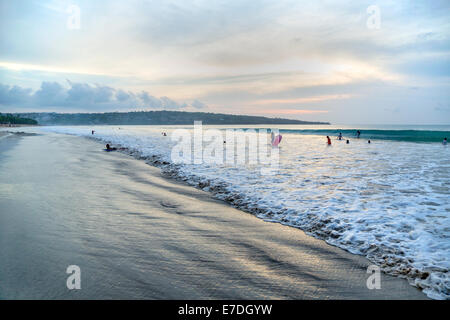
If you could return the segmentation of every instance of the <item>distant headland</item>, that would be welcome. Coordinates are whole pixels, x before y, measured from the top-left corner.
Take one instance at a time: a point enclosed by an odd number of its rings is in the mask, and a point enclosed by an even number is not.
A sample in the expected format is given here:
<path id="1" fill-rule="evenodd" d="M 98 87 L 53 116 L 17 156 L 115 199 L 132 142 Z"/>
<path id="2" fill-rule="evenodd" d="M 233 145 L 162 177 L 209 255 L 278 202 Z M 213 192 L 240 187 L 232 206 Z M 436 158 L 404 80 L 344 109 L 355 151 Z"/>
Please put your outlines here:
<path id="1" fill-rule="evenodd" d="M 321 125 L 329 125 L 329 122 L 316 122 L 278 118 L 272 118 L 257 116 L 237 115 L 214 113 L 175 111 L 136 111 L 134 112 L 117 112 L 95 113 L 17 113 L 13 115 L 17 117 L 32 119 L 36 121 L 41 125 L 184 125 L 193 124 L 194 121 L 201 121 L 205 124 L 214 125 L 255 125 L 272 124 Z"/>

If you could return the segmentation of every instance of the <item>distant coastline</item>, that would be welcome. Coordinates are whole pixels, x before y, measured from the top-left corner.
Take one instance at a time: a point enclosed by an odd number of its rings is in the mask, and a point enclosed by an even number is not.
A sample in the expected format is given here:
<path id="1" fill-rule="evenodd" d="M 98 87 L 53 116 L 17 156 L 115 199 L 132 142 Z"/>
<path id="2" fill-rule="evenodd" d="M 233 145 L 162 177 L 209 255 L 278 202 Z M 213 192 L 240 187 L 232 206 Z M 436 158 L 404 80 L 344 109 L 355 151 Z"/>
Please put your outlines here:
<path id="1" fill-rule="evenodd" d="M 41 125 L 184 125 L 193 124 L 194 121 L 201 121 L 205 124 L 214 125 L 228 124 L 229 125 L 251 125 L 274 124 L 320 125 L 330 125 L 330 122 L 307 121 L 278 118 L 271 118 L 258 116 L 236 115 L 213 113 L 196 112 L 174 111 L 138 111 L 134 112 L 118 112 L 96 113 L 51 113 L 47 112 L 39 113 L 14 113 L 15 116 L 28 118 L 36 121 Z"/>

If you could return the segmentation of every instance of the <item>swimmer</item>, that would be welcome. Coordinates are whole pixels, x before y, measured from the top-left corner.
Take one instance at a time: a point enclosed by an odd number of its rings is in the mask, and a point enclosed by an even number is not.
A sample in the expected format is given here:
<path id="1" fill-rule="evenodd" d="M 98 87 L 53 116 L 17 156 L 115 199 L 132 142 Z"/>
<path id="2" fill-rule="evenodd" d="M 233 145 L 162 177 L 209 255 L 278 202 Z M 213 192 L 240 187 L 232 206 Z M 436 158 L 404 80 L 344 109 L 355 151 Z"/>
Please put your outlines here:
<path id="1" fill-rule="evenodd" d="M 447 145 L 447 138 L 445 137 L 442 143 L 443 145 Z"/>
<path id="2" fill-rule="evenodd" d="M 372 141 L 368 140 L 368 144 L 372 143 L 370 142 Z"/>
<path id="3" fill-rule="evenodd" d="M 357 138 L 360 138 L 361 131 L 359 130 L 357 130 L 356 135 Z"/>
<path id="4" fill-rule="evenodd" d="M 95 131 L 93 130 L 92 129 L 91 134 L 94 135 Z"/>
<path id="5" fill-rule="evenodd" d="M 346 144 L 349 144 L 351 142 L 348 140 L 346 140 Z"/>
<path id="6" fill-rule="evenodd" d="M 342 132 L 340 132 L 338 136 L 338 140 L 342 140 Z"/>
<path id="7" fill-rule="evenodd" d="M 331 145 L 331 140 L 329 136 L 327 136 L 327 145 Z"/>

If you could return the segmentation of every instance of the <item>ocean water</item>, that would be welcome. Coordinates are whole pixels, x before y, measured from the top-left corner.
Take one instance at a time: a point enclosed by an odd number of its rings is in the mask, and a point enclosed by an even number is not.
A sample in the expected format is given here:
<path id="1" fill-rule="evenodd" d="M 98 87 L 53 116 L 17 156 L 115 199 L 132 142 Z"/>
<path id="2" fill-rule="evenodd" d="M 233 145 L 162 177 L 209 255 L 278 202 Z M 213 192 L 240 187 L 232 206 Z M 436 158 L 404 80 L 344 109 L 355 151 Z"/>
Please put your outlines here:
<path id="1" fill-rule="evenodd" d="M 170 126 L 111 126 L 79 127 L 43 127 L 35 130 L 40 130 L 89 137 L 124 148 L 131 154 L 161 168 L 167 174 L 213 193 L 218 198 L 268 221 L 281 223 L 300 228 L 310 234 L 327 242 L 356 254 L 364 255 L 389 273 L 408 278 L 411 284 L 420 287 L 430 297 L 436 299 L 450 299 L 450 145 L 444 146 L 441 142 L 444 137 L 450 138 L 450 126 L 364 126 L 323 126 L 278 126 L 283 138 L 279 148 L 279 168 L 271 175 L 261 175 L 261 168 L 267 164 L 174 164 L 171 158 L 171 150 L 178 143 L 170 138 L 173 131 L 182 127 Z M 331 135 L 332 145 L 327 147 L 325 135 Z M 360 140 L 355 138 L 355 128 L 362 131 Z M 338 132 L 343 132 L 344 140 L 339 141 L 335 138 Z M 192 132 L 192 126 L 185 126 L 188 131 Z M 223 130 L 227 127 L 203 127 L 216 128 Z M 162 136 L 161 132 L 167 132 L 167 137 Z M 95 130 L 95 135 L 91 136 L 91 130 Z"/>

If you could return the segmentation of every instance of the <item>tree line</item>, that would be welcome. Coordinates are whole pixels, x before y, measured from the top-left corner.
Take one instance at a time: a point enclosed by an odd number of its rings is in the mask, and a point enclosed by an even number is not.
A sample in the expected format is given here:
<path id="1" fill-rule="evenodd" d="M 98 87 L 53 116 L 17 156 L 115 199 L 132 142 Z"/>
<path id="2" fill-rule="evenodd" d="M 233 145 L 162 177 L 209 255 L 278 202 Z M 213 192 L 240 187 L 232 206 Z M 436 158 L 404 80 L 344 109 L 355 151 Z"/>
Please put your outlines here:
<path id="1" fill-rule="evenodd" d="M 35 125 L 39 123 L 36 120 L 28 118 L 24 118 L 10 114 L 4 114 L 0 113 L 0 124 L 26 124 Z"/>
<path id="2" fill-rule="evenodd" d="M 238 125 L 283 124 L 330 124 L 327 122 L 313 122 L 289 119 L 273 118 L 254 116 L 224 114 L 197 112 L 173 111 L 136 111 L 134 112 L 118 112 L 96 113 L 24 113 L 16 114 L 16 116 L 24 117 L 36 120 L 41 125 L 192 125 L 194 121 L 201 121 L 205 124 L 218 125 L 229 125 L 234 124 Z"/>

